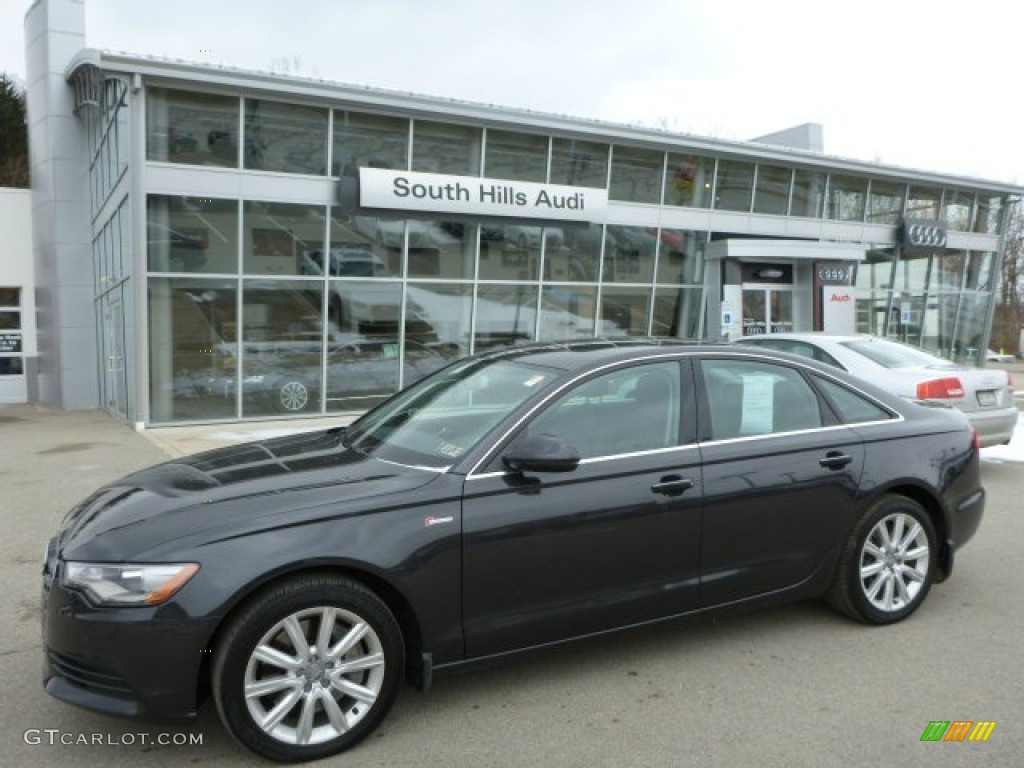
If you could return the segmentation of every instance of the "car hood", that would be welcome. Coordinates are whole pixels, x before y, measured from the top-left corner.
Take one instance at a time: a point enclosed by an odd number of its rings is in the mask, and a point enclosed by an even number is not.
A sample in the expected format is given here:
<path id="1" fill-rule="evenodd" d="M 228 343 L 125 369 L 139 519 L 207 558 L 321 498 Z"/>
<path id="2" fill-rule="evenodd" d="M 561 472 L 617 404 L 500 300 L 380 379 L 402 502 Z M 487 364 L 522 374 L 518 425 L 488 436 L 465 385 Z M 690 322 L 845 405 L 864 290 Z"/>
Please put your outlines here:
<path id="1" fill-rule="evenodd" d="M 167 549 L 169 542 L 188 540 L 195 546 L 207 541 L 275 528 L 324 517 L 364 514 L 376 499 L 420 487 L 437 477 L 437 472 L 388 463 L 345 448 L 342 428 L 243 444 L 165 462 L 127 476 L 98 490 L 68 513 L 59 532 L 58 543 L 64 560 L 120 561 Z"/>

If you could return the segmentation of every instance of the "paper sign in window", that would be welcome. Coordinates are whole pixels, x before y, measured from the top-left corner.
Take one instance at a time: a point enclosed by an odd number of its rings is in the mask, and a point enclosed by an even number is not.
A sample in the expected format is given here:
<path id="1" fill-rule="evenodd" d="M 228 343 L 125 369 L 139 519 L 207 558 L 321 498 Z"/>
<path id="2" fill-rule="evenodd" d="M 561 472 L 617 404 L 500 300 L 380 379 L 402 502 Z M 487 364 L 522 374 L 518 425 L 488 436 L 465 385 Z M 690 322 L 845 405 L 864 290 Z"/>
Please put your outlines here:
<path id="1" fill-rule="evenodd" d="M 773 410 L 774 378 L 769 375 L 743 375 L 742 415 L 740 429 L 740 434 L 746 435 L 771 433 L 773 426 Z"/>

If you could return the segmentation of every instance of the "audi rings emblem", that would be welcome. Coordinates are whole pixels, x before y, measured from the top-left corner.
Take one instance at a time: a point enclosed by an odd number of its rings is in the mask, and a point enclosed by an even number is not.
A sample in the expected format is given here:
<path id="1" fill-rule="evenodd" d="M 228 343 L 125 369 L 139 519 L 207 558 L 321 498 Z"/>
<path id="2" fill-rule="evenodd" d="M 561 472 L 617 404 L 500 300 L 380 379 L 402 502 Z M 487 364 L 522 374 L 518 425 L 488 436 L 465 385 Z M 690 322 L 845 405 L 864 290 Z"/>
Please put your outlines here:
<path id="1" fill-rule="evenodd" d="M 945 228 L 939 225 L 931 224 L 908 224 L 906 227 L 906 241 L 908 245 L 920 247 L 944 248 L 947 241 Z"/>

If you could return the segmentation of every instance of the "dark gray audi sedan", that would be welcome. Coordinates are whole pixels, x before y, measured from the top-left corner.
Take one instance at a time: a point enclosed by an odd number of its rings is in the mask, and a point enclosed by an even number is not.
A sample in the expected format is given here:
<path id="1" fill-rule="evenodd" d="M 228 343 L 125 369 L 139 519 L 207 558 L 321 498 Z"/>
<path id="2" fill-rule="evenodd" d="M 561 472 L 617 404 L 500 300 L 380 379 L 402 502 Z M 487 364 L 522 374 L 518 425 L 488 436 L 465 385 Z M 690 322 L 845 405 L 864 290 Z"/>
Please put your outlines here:
<path id="1" fill-rule="evenodd" d="M 145 717 L 190 717 L 211 694 L 227 729 L 248 749 L 281 762 L 314 759 L 351 747 L 381 723 L 405 678 L 425 689 L 438 671 L 516 651 L 724 608 L 821 597 L 843 613 L 872 625 L 900 621 L 920 607 L 932 584 L 950 577 L 955 553 L 979 527 L 984 505 L 976 438 L 962 412 L 908 401 L 810 359 L 756 349 L 651 341 L 594 340 L 506 349 L 456 362 L 393 397 L 351 426 L 217 450 L 151 467 L 103 487 L 69 512 L 48 548 L 44 572 L 45 686 L 50 695 L 108 713 Z"/>

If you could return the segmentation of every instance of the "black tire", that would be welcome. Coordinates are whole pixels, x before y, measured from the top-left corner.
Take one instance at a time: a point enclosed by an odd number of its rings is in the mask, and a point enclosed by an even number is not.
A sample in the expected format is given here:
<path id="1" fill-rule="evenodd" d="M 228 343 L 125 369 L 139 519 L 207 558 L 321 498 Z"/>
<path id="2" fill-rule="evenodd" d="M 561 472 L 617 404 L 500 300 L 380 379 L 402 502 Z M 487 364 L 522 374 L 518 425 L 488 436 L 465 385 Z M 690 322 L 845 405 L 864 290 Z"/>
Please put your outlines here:
<path id="1" fill-rule="evenodd" d="M 295 577 L 270 588 L 247 605 L 230 623 L 214 651 L 211 680 L 215 702 L 224 726 L 241 744 L 262 757 L 282 762 L 299 762 L 327 757 L 354 746 L 376 728 L 394 703 L 404 672 L 404 652 L 400 627 L 391 612 L 376 595 L 358 582 L 325 574 Z M 246 688 L 264 688 L 265 694 L 246 697 Z M 324 648 L 317 647 L 321 632 L 325 632 Z M 342 641 L 361 633 L 356 640 L 343 645 Z M 304 727 L 303 714 L 308 714 L 309 727 Z"/>
<path id="2" fill-rule="evenodd" d="M 920 504 L 906 497 L 893 495 L 884 497 L 867 510 L 855 526 L 842 554 L 838 570 L 826 598 L 831 605 L 843 614 L 865 623 L 879 625 L 895 623 L 907 617 L 921 605 L 931 587 L 937 554 L 937 538 L 932 520 Z"/>

